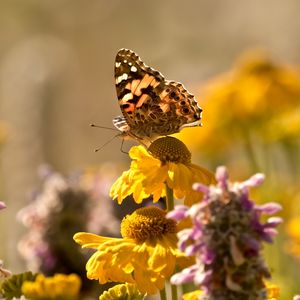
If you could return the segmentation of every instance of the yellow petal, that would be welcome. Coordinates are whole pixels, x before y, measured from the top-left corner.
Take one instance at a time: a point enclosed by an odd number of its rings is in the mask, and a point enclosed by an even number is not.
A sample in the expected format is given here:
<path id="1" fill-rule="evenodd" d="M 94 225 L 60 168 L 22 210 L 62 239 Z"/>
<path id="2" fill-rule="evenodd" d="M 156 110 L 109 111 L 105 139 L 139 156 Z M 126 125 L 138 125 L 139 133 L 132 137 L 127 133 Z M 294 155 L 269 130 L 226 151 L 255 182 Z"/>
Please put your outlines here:
<path id="1" fill-rule="evenodd" d="M 202 183 L 206 185 L 214 184 L 216 183 L 215 174 L 210 171 L 202 167 L 198 166 L 194 164 L 190 164 L 189 167 L 190 169 L 193 173 L 195 177 L 194 180 L 196 180 L 196 182 L 198 182 Z"/>
<path id="2" fill-rule="evenodd" d="M 133 197 L 135 202 L 139 204 L 142 203 L 143 199 L 147 198 L 151 195 L 146 193 L 143 186 L 141 182 L 139 182 L 139 183 L 135 185 L 135 187 L 133 191 Z"/>
<path id="3" fill-rule="evenodd" d="M 142 160 L 151 157 L 151 156 L 146 149 L 142 146 L 132 146 L 129 152 L 129 156 L 134 160 Z"/>
<path id="4" fill-rule="evenodd" d="M 97 249 L 99 245 L 100 244 L 104 243 L 106 241 L 114 239 L 112 238 L 99 236 L 95 234 L 82 232 L 78 232 L 80 233 L 76 233 L 73 238 L 76 242 L 82 246 L 82 248 L 92 248 Z"/>
<path id="5" fill-rule="evenodd" d="M 147 174 L 145 171 L 144 173 L 145 177 L 143 181 L 143 184 L 146 192 L 150 192 L 158 186 L 165 182 L 167 178 L 167 173 L 168 171 L 167 166 L 163 166 L 161 167 L 153 167 L 148 169 Z"/>

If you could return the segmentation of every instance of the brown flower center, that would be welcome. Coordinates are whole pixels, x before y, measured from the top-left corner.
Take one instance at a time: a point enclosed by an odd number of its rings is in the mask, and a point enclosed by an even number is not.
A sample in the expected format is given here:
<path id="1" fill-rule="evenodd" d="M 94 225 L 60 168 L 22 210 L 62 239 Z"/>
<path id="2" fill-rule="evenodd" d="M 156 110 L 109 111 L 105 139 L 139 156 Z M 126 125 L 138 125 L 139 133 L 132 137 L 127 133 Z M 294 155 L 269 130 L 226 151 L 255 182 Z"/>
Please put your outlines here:
<path id="1" fill-rule="evenodd" d="M 140 242 L 149 241 L 154 241 L 160 238 L 164 235 L 170 233 L 176 233 L 176 222 L 173 220 L 165 218 L 166 212 L 156 207 L 146 207 L 138 209 L 133 213 L 131 215 L 127 215 L 122 221 L 121 226 L 121 234 L 123 238 L 132 238 Z"/>
<path id="2" fill-rule="evenodd" d="M 153 156 L 154 157 L 158 159 L 163 163 L 170 162 L 178 163 L 187 164 L 191 162 L 191 154 L 185 144 L 176 138 L 167 136 L 167 137 L 160 138 L 156 140 L 150 145 L 148 149 L 149 151 Z"/>

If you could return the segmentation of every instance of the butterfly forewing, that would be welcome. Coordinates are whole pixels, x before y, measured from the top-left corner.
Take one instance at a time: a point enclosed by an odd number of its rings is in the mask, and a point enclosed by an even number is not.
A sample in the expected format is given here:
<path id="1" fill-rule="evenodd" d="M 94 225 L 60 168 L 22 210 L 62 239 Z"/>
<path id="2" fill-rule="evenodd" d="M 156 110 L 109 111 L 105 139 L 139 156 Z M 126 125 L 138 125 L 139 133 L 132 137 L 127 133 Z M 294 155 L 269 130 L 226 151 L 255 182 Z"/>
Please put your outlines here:
<path id="1" fill-rule="evenodd" d="M 117 94 L 121 110 L 127 122 L 131 124 L 135 123 L 137 109 L 146 104 L 155 101 L 156 94 L 153 90 L 164 81 L 163 76 L 157 71 L 145 65 L 133 51 L 126 49 L 121 49 L 116 56 L 115 69 L 115 77 Z"/>

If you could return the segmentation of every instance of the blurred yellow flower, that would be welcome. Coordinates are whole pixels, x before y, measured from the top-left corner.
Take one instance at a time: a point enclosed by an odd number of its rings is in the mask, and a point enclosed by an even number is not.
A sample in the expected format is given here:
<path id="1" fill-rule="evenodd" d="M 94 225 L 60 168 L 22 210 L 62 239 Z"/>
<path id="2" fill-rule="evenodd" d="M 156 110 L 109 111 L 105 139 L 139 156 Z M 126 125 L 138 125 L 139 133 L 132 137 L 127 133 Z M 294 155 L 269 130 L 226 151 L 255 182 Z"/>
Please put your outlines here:
<path id="1" fill-rule="evenodd" d="M 184 294 L 182 297 L 183 300 L 198 300 L 199 298 L 199 296 L 203 295 L 203 291 L 199 290 L 195 290 L 197 291 L 194 291 Z"/>
<path id="2" fill-rule="evenodd" d="M 143 300 L 145 297 L 145 295 L 139 292 L 134 284 L 124 283 L 126 284 L 120 284 L 116 285 L 103 293 L 99 298 L 99 300 Z"/>
<path id="3" fill-rule="evenodd" d="M 288 242 L 286 246 L 287 252 L 288 252 L 293 255 L 299 259 L 300 259 L 300 217 L 295 217 L 288 222 L 286 229 L 287 232 L 290 237 L 290 241 Z"/>
<path id="4" fill-rule="evenodd" d="M 92 248 L 97 250 L 91 257 L 86 266 L 88 279 L 99 280 L 100 285 L 111 281 L 116 282 L 124 282 L 136 284 L 139 291 L 143 293 L 154 294 L 163 288 L 166 280 L 172 275 L 176 264 L 185 259 L 183 255 L 177 248 L 176 225 L 175 221 L 166 218 L 164 211 L 156 207 L 147 207 L 145 208 L 137 209 L 134 213 L 124 218 L 121 225 L 121 233 L 123 238 L 114 238 L 98 236 L 94 234 L 81 232 L 74 235 L 74 240 L 84 248 Z"/>
<path id="5" fill-rule="evenodd" d="M 215 153 L 232 146 L 234 141 L 241 140 L 248 137 L 250 131 L 255 133 L 267 140 L 282 139 L 288 136 L 299 135 L 299 121 L 300 97 L 300 72 L 292 67 L 280 64 L 271 60 L 267 55 L 260 52 L 251 52 L 242 57 L 237 63 L 232 71 L 213 79 L 204 86 L 202 96 L 206 100 L 203 105 L 204 111 L 203 120 L 204 128 L 199 135 L 194 134 L 193 130 L 184 130 L 178 136 L 189 145 L 188 146 L 200 148 L 202 152 Z M 288 123 L 281 123 L 277 132 L 277 125 L 282 121 Z"/>
<path id="6" fill-rule="evenodd" d="M 274 118 L 264 125 L 263 130 L 269 139 L 274 141 L 279 140 L 293 140 L 297 141 L 300 135 L 300 98 L 299 100 L 298 108 L 297 106 L 293 111 L 287 111 L 289 112 L 279 114 L 279 116 Z"/>
<path id="7" fill-rule="evenodd" d="M 185 145 L 176 138 L 170 136 L 155 140 L 147 150 L 142 146 L 136 146 L 131 148 L 129 154 L 132 159 L 130 169 L 122 174 L 113 185 L 110 192 L 110 197 L 117 198 L 119 205 L 128 196 L 132 194 L 136 203 L 141 203 L 143 199 L 147 198 L 153 194 L 153 202 L 157 202 L 159 198 L 166 195 L 165 184 L 174 191 L 174 196 L 178 199 L 184 198 L 184 204 L 189 205 L 198 202 L 202 199 L 202 195 L 192 189 L 193 183 L 198 182 L 208 185 L 215 182 L 214 174 L 206 169 L 191 163 L 191 154 Z"/>
<path id="8" fill-rule="evenodd" d="M 33 300 L 73 300 L 78 299 L 78 296 L 81 285 L 81 280 L 79 276 L 75 274 L 67 275 L 61 274 L 57 274 L 52 277 L 45 277 L 41 274 L 39 274 L 34 281 L 25 281 L 22 286 L 22 292 L 24 296 L 28 299 Z"/>
<path id="9" fill-rule="evenodd" d="M 277 285 L 273 284 L 267 282 L 266 285 L 267 293 L 268 297 L 267 300 L 279 300 L 280 289 L 279 288 Z"/>
<path id="10" fill-rule="evenodd" d="M 278 286 L 274 284 L 268 283 L 266 283 L 267 295 L 268 298 L 265 300 L 279 300 L 279 291 L 280 291 Z M 204 292 L 200 290 L 197 290 L 183 295 L 182 299 L 185 300 L 195 300 L 202 299 L 198 297 L 202 295 L 203 295 Z"/>

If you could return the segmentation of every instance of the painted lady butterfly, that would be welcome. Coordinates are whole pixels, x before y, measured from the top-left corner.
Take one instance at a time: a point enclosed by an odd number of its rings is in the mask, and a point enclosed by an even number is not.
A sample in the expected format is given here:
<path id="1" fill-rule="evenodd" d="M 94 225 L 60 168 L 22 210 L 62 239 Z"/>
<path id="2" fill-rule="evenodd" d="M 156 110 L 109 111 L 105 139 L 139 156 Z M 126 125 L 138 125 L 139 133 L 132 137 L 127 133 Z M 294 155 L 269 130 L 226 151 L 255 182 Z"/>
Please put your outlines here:
<path id="1" fill-rule="evenodd" d="M 183 127 L 201 126 L 201 114 L 202 110 L 199 106 L 193 95 L 188 92 L 181 83 L 165 80 L 162 74 L 144 64 L 136 53 L 127 49 L 122 49 L 117 52 L 115 67 L 115 75 L 117 95 L 119 103 L 123 116 L 119 116 L 113 119 L 113 125 L 122 132 L 121 136 L 135 139 L 143 143 L 150 142 L 160 136 L 164 136 L 179 132 Z"/>

